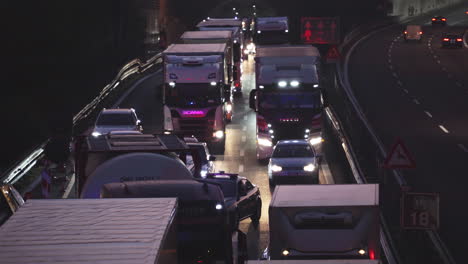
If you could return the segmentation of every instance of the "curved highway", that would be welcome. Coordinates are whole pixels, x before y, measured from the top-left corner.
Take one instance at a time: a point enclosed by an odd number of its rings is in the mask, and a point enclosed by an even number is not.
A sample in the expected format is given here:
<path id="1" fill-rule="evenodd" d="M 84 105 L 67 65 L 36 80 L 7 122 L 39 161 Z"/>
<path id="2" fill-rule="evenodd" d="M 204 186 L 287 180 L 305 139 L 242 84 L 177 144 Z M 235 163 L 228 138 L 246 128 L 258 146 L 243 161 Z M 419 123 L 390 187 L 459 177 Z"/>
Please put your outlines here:
<path id="1" fill-rule="evenodd" d="M 468 196 L 466 189 L 468 185 L 468 121 L 468 58 L 467 33 L 464 34 L 464 47 L 460 49 L 441 49 L 442 34 L 448 32 L 465 32 L 468 25 L 467 5 L 465 9 L 443 14 L 447 17 L 448 25 L 432 27 L 426 18 L 408 22 L 408 24 L 423 24 L 423 41 L 419 43 L 405 43 L 402 38 L 403 26 L 395 26 L 381 30 L 371 35 L 359 45 L 351 55 L 348 63 L 350 84 L 365 114 L 388 150 L 398 137 L 404 141 L 416 162 L 416 168 L 403 171 L 406 180 L 415 192 L 434 192 L 440 194 L 440 235 L 458 263 L 464 263 L 467 244 L 468 231 L 465 220 L 468 216 L 465 206 Z"/>

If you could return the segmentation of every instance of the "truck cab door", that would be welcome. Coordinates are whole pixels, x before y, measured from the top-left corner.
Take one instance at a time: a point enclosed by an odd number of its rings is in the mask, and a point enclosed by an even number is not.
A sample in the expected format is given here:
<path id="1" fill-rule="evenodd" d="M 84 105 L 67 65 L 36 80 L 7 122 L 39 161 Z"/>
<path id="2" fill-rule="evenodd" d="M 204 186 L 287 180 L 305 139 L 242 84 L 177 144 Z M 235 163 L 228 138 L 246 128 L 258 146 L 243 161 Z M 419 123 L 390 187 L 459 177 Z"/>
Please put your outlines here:
<path id="1" fill-rule="evenodd" d="M 252 89 L 249 95 L 249 107 L 255 111 L 256 113 L 257 111 L 256 103 L 257 99 L 257 89 L 253 89 L 253 91 Z"/>

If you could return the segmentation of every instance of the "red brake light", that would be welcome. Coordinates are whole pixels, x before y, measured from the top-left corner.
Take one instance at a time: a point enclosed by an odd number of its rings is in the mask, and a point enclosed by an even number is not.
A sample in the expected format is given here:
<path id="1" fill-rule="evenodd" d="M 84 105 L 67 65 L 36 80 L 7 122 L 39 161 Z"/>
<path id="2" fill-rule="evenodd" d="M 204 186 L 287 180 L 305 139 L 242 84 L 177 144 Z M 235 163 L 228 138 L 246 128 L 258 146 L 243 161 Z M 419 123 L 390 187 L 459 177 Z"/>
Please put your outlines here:
<path id="1" fill-rule="evenodd" d="M 375 258 L 375 254 L 373 250 L 369 250 L 369 258 L 372 260 L 376 259 Z"/>
<path id="2" fill-rule="evenodd" d="M 257 116 L 257 126 L 260 132 L 261 131 L 267 131 L 268 129 L 268 125 L 264 118 L 259 116 Z"/>
<path id="3" fill-rule="evenodd" d="M 444 38 L 443 41 L 449 41 L 449 38 Z"/>
<path id="4" fill-rule="evenodd" d="M 456 41 L 461 42 L 463 41 L 462 38 L 457 38 Z"/>

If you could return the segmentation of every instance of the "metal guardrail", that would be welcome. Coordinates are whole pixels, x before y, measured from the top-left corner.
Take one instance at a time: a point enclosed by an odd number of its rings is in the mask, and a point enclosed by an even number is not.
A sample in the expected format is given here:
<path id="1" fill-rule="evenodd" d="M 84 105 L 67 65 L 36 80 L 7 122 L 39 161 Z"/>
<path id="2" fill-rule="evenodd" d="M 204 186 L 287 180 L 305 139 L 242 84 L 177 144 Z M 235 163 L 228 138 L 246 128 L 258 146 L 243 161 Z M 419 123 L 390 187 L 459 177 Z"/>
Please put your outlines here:
<path id="1" fill-rule="evenodd" d="M 100 103 L 112 93 L 124 80 L 136 73 L 143 73 L 152 67 L 162 62 L 162 55 L 160 53 L 143 62 L 138 59 L 134 59 L 123 66 L 119 71 L 114 79 L 102 89 L 98 96 L 95 98 L 73 117 L 73 124 L 74 124 L 89 117 L 94 110 L 99 107 Z M 0 180 L 3 184 L 14 184 L 24 176 L 43 156 L 44 148 L 48 141 L 48 139 L 35 148 L 3 173 Z"/>

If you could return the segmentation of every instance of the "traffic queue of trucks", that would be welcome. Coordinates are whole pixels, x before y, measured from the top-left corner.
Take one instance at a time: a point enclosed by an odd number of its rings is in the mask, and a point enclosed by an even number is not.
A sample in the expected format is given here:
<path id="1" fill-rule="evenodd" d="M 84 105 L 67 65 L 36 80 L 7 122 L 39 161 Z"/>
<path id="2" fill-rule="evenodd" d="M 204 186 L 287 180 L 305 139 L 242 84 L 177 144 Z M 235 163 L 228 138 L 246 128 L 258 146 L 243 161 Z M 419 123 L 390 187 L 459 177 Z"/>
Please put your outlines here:
<path id="1" fill-rule="evenodd" d="M 46 201 L 30 200 L 13 204 L 11 196 L 5 196 L 13 210 L 19 209 L 0 229 L 0 251 L 3 263 L 35 263 L 47 261 L 70 263 L 243 263 L 246 258 L 246 236 L 238 230 L 239 220 L 249 217 L 258 225 L 262 206 L 259 189 L 245 178 L 222 172 L 218 175 L 202 173 L 202 157 L 197 149 L 189 147 L 182 138 L 190 135 L 224 149 L 226 123 L 233 116 L 229 97 L 236 79 L 232 73 L 236 63 L 235 53 L 241 54 L 242 42 L 231 36 L 242 33 L 236 19 L 211 19 L 198 24 L 199 29 L 210 33 L 186 32 L 178 44 L 171 45 L 164 52 L 164 134 L 156 135 L 129 133 L 111 133 L 97 137 L 77 137 L 75 147 L 76 190 L 81 200 Z M 263 255 L 264 261 L 246 263 L 323 263 L 314 259 L 327 259 L 326 263 L 377 264 L 379 259 L 379 218 L 378 185 L 312 185 L 279 185 L 275 188 L 269 208 L 269 244 Z M 317 149 L 321 143 L 322 113 L 324 105 L 318 73 L 320 54 L 314 46 L 258 46 L 255 62 L 256 86 L 250 95 L 249 105 L 257 112 L 257 158 L 268 159 L 278 139 L 306 139 Z M 256 24 L 258 31 L 267 32 L 271 28 L 268 38 L 275 38 L 273 27 L 280 36 L 287 32 L 287 18 L 258 18 Z M 61 240 L 60 252 L 54 251 L 56 236 Z"/>

